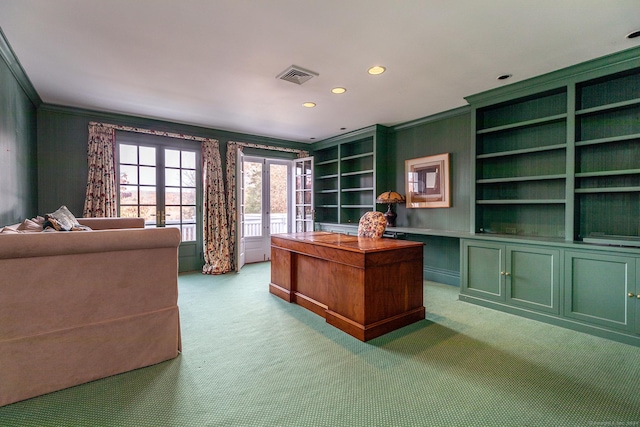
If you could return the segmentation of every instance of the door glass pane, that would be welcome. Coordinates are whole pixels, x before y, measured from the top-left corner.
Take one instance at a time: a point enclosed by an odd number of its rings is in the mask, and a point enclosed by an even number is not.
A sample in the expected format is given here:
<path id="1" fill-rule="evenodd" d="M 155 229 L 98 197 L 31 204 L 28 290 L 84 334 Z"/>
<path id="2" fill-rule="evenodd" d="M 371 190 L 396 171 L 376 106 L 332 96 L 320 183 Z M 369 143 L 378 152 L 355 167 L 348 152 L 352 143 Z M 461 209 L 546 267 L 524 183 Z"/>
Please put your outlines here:
<path id="1" fill-rule="evenodd" d="M 119 216 L 124 217 L 144 217 L 146 225 L 156 225 L 156 170 L 155 166 L 156 160 L 156 151 L 154 147 L 146 147 L 124 144 L 119 144 L 119 180 L 120 184 L 119 199 Z"/>
<path id="2" fill-rule="evenodd" d="M 174 169 L 166 168 L 165 171 L 165 184 L 166 186 L 170 186 L 179 187 L 180 185 L 180 170 L 178 169 Z"/>
<path id="3" fill-rule="evenodd" d="M 139 152 L 140 161 L 139 164 L 141 165 L 145 165 L 156 166 L 156 157 L 155 148 L 151 147 L 142 147 L 141 145 Z"/>
<path id="4" fill-rule="evenodd" d="M 188 205 L 195 205 L 196 203 L 196 189 L 194 188 L 182 188 L 182 203 Z"/>
<path id="5" fill-rule="evenodd" d="M 165 204 L 166 226 L 180 229 L 182 241 L 184 242 L 196 240 L 196 173 L 195 169 L 196 161 L 196 153 L 191 151 L 186 151 L 171 149 L 165 149 Z"/>
<path id="6" fill-rule="evenodd" d="M 137 166 L 120 165 L 120 184 L 138 184 L 138 170 Z"/>
<path id="7" fill-rule="evenodd" d="M 140 176 L 139 180 L 141 185 L 154 185 L 155 187 L 156 181 L 156 167 L 140 166 Z"/>
<path id="8" fill-rule="evenodd" d="M 156 209 L 156 205 L 148 205 L 146 206 L 140 206 L 139 214 L 138 216 L 145 219 L 145 226 L 157 226 Z"/>
<path id="9" fill-rule="evenodd" d="M 138 148 L 137 146 L 121 144 L 119 151 L 119 160 L 121 164 L 138 164 Z"/>
<path id="10" fill-rule="evenodd" d="M 246 161 L 244 163 L 245 190 L 244 195 L 245 208 L 244 210 L 245 216 L 244 220 L 245 228 L 245 237 L 262 236 L 262 163 Z"/>
<path id="11" fill-rule="evenodd" d="M 140 205 L 156 205 L 156 186 L 140 186 Z"/>
<path id="12" fill-rule="evenodd" d="M 195 172 L 196 166 L 196 157 L 195 152 L 183 152 L 182 155 L 182 168 L 189 169 L 193 169 Z"/>
<path id="13" fill-rule="evenodd" d="M 288 169 L 287 165 L 271 164 L 270 169 L 270 234 L 286 233 L 288 230 L 288 182 L 287 175 Z"/>
<path id="14" fill-rule="evenodd" d="M 181 164 L 180 161 L 180 152 L 181 151 L 177 150 L 166 149 L 165 152 L 165 167 L 179 168 Z"/>

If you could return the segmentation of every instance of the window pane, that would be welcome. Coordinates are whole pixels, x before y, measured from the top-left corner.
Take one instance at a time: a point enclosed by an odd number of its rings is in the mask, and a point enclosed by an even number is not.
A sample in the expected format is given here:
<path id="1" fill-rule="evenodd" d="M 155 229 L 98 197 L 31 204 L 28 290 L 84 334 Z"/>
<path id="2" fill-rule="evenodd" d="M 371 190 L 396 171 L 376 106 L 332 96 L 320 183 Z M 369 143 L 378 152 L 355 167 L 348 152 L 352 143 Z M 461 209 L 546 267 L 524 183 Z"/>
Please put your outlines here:
<path id="1" fill-rule="evenodd" d="M 121 206 L 120 208 L 120 212 L 119 216 L 125 218 L 135 218 L 139 217 L 138 211 L 138 207 L 136 206 Z"/>
<path id="2" fill-rule="evenodd" d="M 311 166 L 311 161 L 309 160 L 303 162 L 304 164 L 304 168 L 305 172 L 304 173 L 308 175 L 309 175 L 312 173 Z"/>
<path id="3" fill-rule="evenodd" d="M 178 206 L 166 206 L 165 211 L 165 220 L 166 224 L 178 224 L 181 222 L 180 207 Z"/>
<path id="4" fill-rule="evenodd" d="M 151 147 L 139 147 L 140 151 L 140 160 L 139 164 L 144 165 L 156 166 L 156 159 L 155 148 Z"/>
<path id="5" fill-rule="evenodd" d="M 196 219 L 196 211 L 195 206 L 183 206 L 182 209 L 182 222 L 191 223 L 195 223 Z"/>
<path id="6" fill-rule="evenodd" d="M 250 162 L 244 162 L 245 169 L 245 214 L 260 214 L 262 211 L 262 163 Z"/>
<path id="7" fill-rule="evenodd" d="M 175 187 L 166 187 L 165 190 L 165 204 L 168 205 L 180 205 L 180 189 Z"/>
<path id="8" fill-rule="evenodd" d="M 145 185 L 156 185 L 156 167 L 142 166 L 140 168 L 140 184 Z"/>
<path id="9" fill-rule="evenodd" d="M 126 186 L 121 184 L 120 189 L 120 205 L 129 205 L 138 203 L 138 187 L 130 185 Z M 137 217 L 137 211 L 136 214 Z"/>
<path id="10" fill-rule="evenodd" d="M 165 171 L 165 185 L 170 186 L 179 187 L 180 185 L 180 170 L 178 169 L 172 169 L 166 168 Z"/>
<path id="11" fill-rule="evenodd" d="M 304 194 L 304 203 L 307 204 L 311 204 L 311 191 L 305 191 Z"/>
<path id="12" fill-rule="evenodd" d="M 189 188 L 185 189 L 182 189 L 182 203 L 186 205 L 195 205 L 196 203 L 196 192 L 195 188 Z"/>
<path id="13" fill-rule="evenodd" d="M 180 166 L 180 151 L 178 150 L 174 150 L 166 149 L 165 152 L 165 166 L 170 167 L 179 168 Z"/>
<path id="14" fill-rule="evenodd" d="M 121 165 L 120 168 L 120 184 L 138 184 L 138 173 L 137 166 L 133 166 Z"/>
<path id="15" fill-rule="evenodd" d="M 182 186 L 185 187 L 194 187 L 196 186 L 195 175 L 195 170 L 182 170 Z"/>
<path id="16" fill-rule="evenodd" d="M 187 152 L 183 151 L 182 154 L 182 167 L 188 169 L 196 169 L 196 153 L 194 152 Z"/>
<path id="17" fill-rule="evenodd" d="M 156 206 L 154 205 L 152 206 L 140 206 L 140 214 L 139 216 L 145 219 L 145 226 L 155 226 L 156 224 Z"/>
<path id="18" fill-rule="evenodd" d="M 155 205 L 156 201 L 156 190 L 155 186 L 140 186 L 140 204 Z"/>
<path id="19" fill-rule="evenodd" d="M 138 164 L 138 155 L 137 146 L 128 145 L 120 144 L 119 157 L 120 157 L 119 162 L 121 163 L 134 164 Z"/>

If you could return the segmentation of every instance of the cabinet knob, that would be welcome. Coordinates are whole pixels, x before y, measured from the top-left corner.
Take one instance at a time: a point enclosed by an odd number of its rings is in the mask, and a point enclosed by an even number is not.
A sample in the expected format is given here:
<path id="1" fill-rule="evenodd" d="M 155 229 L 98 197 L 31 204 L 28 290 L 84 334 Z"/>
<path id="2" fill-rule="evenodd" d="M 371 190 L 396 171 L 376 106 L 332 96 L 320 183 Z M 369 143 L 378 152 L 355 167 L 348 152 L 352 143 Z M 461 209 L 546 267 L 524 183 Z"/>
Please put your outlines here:
<path id="1" fill-rule="evenodd" d="M 635 296 L 637 296 L 630 292 L 628 293 L 628 297 L 632 297 L 631 298 Z M 640 298 L 640 295 L 637 297 Z"/>
<path id="2" fill-rule="evenodd" d="M 500 272 L 501 275 L 505 275 L 505 272 L 503 271 Z"/>
<path id="3" fill-rule="evenodd" d="M 504 276 L 510 276 L 510 273 L 508 272 L 503 273 L 506 275 Z"/>

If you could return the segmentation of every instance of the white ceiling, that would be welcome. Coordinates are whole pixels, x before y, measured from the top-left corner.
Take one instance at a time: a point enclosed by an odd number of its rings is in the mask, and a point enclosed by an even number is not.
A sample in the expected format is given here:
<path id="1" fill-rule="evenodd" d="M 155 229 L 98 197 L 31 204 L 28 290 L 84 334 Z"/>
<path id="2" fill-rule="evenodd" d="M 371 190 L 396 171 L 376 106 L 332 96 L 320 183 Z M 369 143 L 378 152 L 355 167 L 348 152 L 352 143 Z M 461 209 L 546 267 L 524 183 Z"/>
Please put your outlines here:
<path id="1" fill-rule="evenodd" d="M 640 1 L 634 0 L 75 0 L 0 0 L 0 26 L 38 93 L 45 103 L 127 114 L 309 143 L 374 124 L 395 125 L 464 105 L 463 97 L 639 45 L 640 38 L 628 39 L 624 36 L 640 27 Z M 320 74 L 301 86 L 276 79 L 277 75 L 292 64 Z M 368 76 L 367 69 L 373 65 L 384 65 L 388 71 L 380 76 Z M 335 85 L 348 88 L 344 95 L 330 94 Z M 503 83 L 495 78 L 507 72 L 514 76 Z M 301 106 L 306 100 L 318 103 L 312 110 Z"/>

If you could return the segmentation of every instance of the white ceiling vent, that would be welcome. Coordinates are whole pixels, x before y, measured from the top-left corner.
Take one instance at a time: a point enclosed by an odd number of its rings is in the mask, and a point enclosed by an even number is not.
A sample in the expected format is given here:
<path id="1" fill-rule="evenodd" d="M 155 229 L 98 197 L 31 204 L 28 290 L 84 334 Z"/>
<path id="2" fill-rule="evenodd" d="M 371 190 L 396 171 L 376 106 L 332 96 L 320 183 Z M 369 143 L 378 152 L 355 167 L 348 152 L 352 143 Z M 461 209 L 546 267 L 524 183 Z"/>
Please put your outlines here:
<path id="1" fill-rule="evenodd" d="M 301 85 L 315 76 L 316 78 L 319 74 L 302 68 L 294 65 L 292 65 L 281 73 L 275 78 Z"/>

